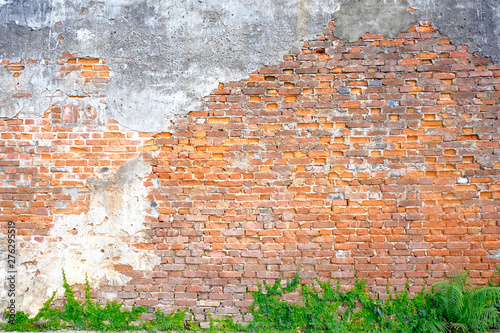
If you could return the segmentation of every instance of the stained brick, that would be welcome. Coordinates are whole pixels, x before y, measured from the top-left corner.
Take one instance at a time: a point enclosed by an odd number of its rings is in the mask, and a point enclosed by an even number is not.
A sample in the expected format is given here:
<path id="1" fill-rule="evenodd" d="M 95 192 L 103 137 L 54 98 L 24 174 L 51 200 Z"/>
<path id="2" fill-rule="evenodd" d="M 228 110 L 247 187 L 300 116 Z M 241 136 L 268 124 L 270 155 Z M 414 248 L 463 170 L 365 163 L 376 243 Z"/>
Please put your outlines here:
<path id="1" fill-rule="evenodd" d="M 498 69 L 490 61 L 463 51 L 423 22 L 393 41 L 370 33 L 354 44 L 339 45 L 340 41 L 322 40 L 319 47 L 306 46 L 299 58 L 289 54 L 281 64 L 260 69 L 246 81 L 222 83 L 206 100 L 202 111 L 192 111 L 186 118 L 174 120 L 170 133 L 136 133 L 120 126 L 115 120 L 102 125 L 80 117 L 84 110 L 54 104 L 44 118 L 35 119 L 21 115 L 16 119 L 0 120 L 0 198 L 2 229 L 5 221 L 18 221 L 20 240 L 54 243 L 58 239 L 49 237 L 56 219 L 88 213 L 90 196 L 88 179 L 110 174 L 129 159 L 142 158 L 154 167 L 143 182 L 156 214 L 145 215 L 147 230 L 130 244 L 133 250 L 156 254 L 162 261 L 152 272 L 127 264 L 114 264 L 113 269 L 133 279 L 125 287 L 116 287 L 118 299 L 154 307 L 168 299 L 176 306 L 202 308 L 212 313 L 224 307 L 236 312 L 249 305 L 244 292 L 264 279 L 276 279 L 280 272 L 292 276 L 299 267 L 303 278 L 338 278 L 351 286 L 358 272 L 370 278 L 367 285 L 373 292 L 389 283 L 398 286 L 447 273 L 452 269 L 470 269 L 471 273 L 492 274 L 495 260 L 487 257 L 488 250 L 500 249 L 499 231 L 500 181 L 498 154 Z M 60 72 L 76 71 L 91 80 L 112 74 L 113 68 L 100 59 L 81 58 L 64 53 Z M 330 56 L 325 68 L 317 66 L 318 57 Z M 66 192 L 77 187 L 78 195 L 74 198 Z M 31 92 L 20 92 L 19 98 L 31 97 Z M 161 286 L 164 292 L 147 291 Z M 10 63 L 10 70 L 23 70 Z"/>

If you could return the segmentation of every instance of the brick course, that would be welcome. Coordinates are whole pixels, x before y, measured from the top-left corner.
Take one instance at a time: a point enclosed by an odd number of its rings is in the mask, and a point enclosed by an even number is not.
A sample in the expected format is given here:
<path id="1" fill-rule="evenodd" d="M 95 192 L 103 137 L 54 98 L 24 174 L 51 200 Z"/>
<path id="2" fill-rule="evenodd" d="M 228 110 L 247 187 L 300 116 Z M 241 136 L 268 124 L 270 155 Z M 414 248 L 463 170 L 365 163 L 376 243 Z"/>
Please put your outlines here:
<path id="1" fill-rule="evenodd" d="M 191 307 L 200 321 L 208 311 L 216 315 L 235 314 L 237 321 L 251 301 L 244 287 L 254 288 L 262 279 L 291 278 L 299 268 L 303 282 L 331 278 L 352 286 L 355 276 L 365 279 L 373 292 L 385 293 L 387 284 L 402 289 L 408 278 L 414 292 L 427 280 L 431 284 L 455 270 L 469 270 L 473 284 L 486 284 L 492 277 L 497 260 L 486 257 L 500 248 L 500 134 L 499 129 L 500 67 L 460 46 L 433 29 L 429 22 L 420 22 L 394 40 L 368 33 L 358 42 L 343 44 L 329 31 L 287 55 L 278 66 L 263 67 L 242 81 L 222 83 L 206 98 L 203 108 L 173 122 L 173 131 L 153 134 L 129 131 L 112 120 L 104 125 L 98 111 L 85 104 L 53 105 L 42 118 L 20 114 L 16 118 L 0 120 L 0 224 L 6 229 L 6 221 L 17 221 L 20 241 L 57 242 L 49 233 L 57 216 L 83 214 L 89 210 L 89 193 L 86 180 L 105 169 L 113 170 L 132 158 L 144 158 L 154 169 L 145 181 L 152 207 L 159 213 L 146 217 L 151 226 L 147 243 L 133 244 L 138 249 L 150 250 L 162 258 L 153 271 L 136 271 L 129 265 L 117 265 L 113 268 L 132 279 L 126 287 L 103 286 L 100 292 L 114 290 L 125 303 L 165 308 Z M 105 60 L 85 58 L 65 53 L 61 61 L 61 75 L 76 70 L 88 81 L 106 85 L 112 72 Z M 29 63 L 0 62 L 18 76 Z M 79 188 L 78 195 L 73 199 L 64 189 Z M 72 96 L 76 101 L 86 96 Z"/>

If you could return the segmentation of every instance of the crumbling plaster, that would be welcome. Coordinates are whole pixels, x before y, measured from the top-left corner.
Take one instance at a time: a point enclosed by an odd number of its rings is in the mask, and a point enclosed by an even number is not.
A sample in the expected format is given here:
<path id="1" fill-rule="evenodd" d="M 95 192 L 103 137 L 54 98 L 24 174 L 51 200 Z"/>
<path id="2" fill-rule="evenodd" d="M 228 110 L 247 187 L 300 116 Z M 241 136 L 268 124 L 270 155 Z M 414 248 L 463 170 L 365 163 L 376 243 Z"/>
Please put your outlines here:
<path id="1" fill-rule="evenodd" d="M 477 0 L 458 3 L 452 0 L 409 0 L 294 0 L 256 1 L 252 0 L 218 1 L 196 0 L 184 1 L 136 0 L 120 1 L 58 0 L 26 2 L 3 0 L 0 5 L 0 59 L 14 61 L 30 59 L 36 62 L 28 65 L 20 77 L 14 79 L 8 71 L 1 69 L 0 116 L 12 117 L 21 112 L 41 114 L 47 109 L 55 92 L 59 91 L 68 95 L 72 92 L 84 93 L 90 97 L 105 96 L 108 106 L 106 117 L 115 119 L 124 126 L 139 131 L 158 132 L 169 128 L 170 121 L 200 107 L 202 99 L 221 82 L 243 79 L 260 66 L 276 64 L 286 52 L 313 36 L 322 32 L 330 19 L 335 22 L 334 34 L 345 41 L 354 41 L 368 31 L 392 37 L 405 30 L 417 19 L 430 19 L 444 33 L 495 60 L 499 57 L 499 28 L 500 4 L 491 0 Z M 79 57 L 94 57 L 107 59 L 112 72 L 112 80 L 109 84 L 91 92 L 70 77 L 59 78 L 56 63 L 63 52 L 77 53 Z M 29 98 L 11 97 L 19 91 L 31 91 L 34 95 Z M 408 5 L 419 10 L 414 13 L 408 12 Z"/>
<path id="2" fill-rule="evenodd" d="M 458 45 L 467 45 L 470 52 L 477 52 L 482 55 L 488 57 L 495 63 L 500 62 L 500 2 L 496 0 L 469 0 L 465 1 L 447 0 L 410 0 L 410 5 L 419 11 L 422 19 L 430 20 L 432 25 Z"/>
<path id="3" fill-rule="evenodd" d="M 87 214 L 56 217 L 49 234 L 42 242 L 34 237 L 28 242 L 23 242 L 23 248 L 18 250 L 17 281 L 17 307 L 34 315 L 55 290 L 61 292 L 63 269 L 70 284 L 84 283 L 87 275 L 92 288 L 96 289 L 100 285 L 124 285 L 132 279 L 115 270 L 115 265 L 124 265 L 139 270 L 151 270 L 160 263 L 160 258 L 147 250 L 134 248 L 133 244 L 150 243 L 145 232 L 148 228 L 145 217 L 148 215 L 149 203 L 146 199 L 148 191 L 143 182 L 144 177 L 151 172 L 151 166 L 140 159 L 128 161 L 114 173 L 108 172 L 102 176 L 89 179 L 90 199 L 90 208 Z M 72 196 L 72 200 L 76 200 L 78 192 L 86 190 L 76 188 L 66 190 Z M 6 299 L 6 290 L 2 288 L 0 292 L 0 299 Z M 6 276 L 5 265 L 0 265 L 0 275 Z M 110 294 L 102 296 L 112 299 L 117 295 Z M 53 238 L 57 241 L 48 241 Z"/>
<path id="4" fill-rule="evenodd" d="M 109 105 L 109 117 L 134 130 L 154 132 L 167 129 L 171 120 L 200 107 L 202 98 L 222 82 L 242 79 L 261 65 L 278 63 L 285 52 L 323 30 L 338 6 L 336 0 L 254 1 L 158 1 L 72 1 L 55 0 L 47 2 L 5 3 L 0 8 L 0 59 L 36 59 L 38 63 L 28 66 L 19 79 L 22 85 L 25 75 L 29 80 L 45 65 L 39 61 L 43 58 L 53 62 L 64 52 L 77 53 L 79 57 L 95 57 L 107 59 L 112 72 L 112 80 L 103 90 Z M 59 82 L 53 68 L 43 81 L 33 77 L 37 86 L 47 88 L 32 99 L 45 106 L 37 107 L 38 113 L 43 113 L 50 103 L 50 94 L 58 89 L 67 94 L 64 82 Z M 0 116 L 11 117 L 25 109 L 22 101 L 4 96 L 21 88 L 10 82 L 5 85 L 7 91 L 0 99 L 5 101 L 0 109 Z M 10 74 L 2 72 L 2 79 Z"/>

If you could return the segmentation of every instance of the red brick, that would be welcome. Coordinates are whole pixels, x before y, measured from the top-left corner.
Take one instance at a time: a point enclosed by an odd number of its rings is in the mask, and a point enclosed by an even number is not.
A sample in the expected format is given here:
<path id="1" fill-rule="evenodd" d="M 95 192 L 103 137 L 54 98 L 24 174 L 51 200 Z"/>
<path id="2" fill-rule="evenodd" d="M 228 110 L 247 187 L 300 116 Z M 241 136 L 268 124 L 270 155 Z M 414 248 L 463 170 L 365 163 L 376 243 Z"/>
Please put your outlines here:
<path id="1" fill-rule="evenodd" d="M 203 319 L 201 311 L 237 311 L 251 303 L 245 287 L 253 291 L 263 278 L 271 282 L 281 275 L 290 279 L 299 268 L 303 280 L 341 278 L 344 286 L 353 286 L 355 275 L 368 278 L 367 289 L 385 292 L 385 284 L 401 287 L 409 278 L 415 292 L 426 278 L 433 283 L 453 269 L 469 269 L 474 281 L 485 284 L 494 272 L 494 259 L 487 258 L 488 250 L 498 250 L 500 183 L 498 153 L 499 68 L 486 59 L 473 55 L 426 24 L 417 25 L 394 41 L 369 34 L 356 43 L 341 45 L 327 37 L 305 45 L 302 53 L 286 55 L 281 65 L 264 67 L 251 74 L 249 80 L 221 83 L 204 101 L 203 108 L 173 121 L 168 133 L 140 133 L 124 128 L 114 119 L 105 125 L 93 123 L 91 111 L 55 104 L 41 117 L 0 119 L 0 229 L 9 221 L 16 221 L 19 240 L 25 245 L 59 241 L 52 232 L 61 215 L 69 220 L 89 212 L 95 190 L 90 179 L 102 179 L 110 185 L 99 192 L 113 194 L 112 199 L 103 203 L 111 216 L 125 190 L 115 174 L 126 161 L 139 158 L 151 165 L 153 170 L 140 181 L 149 206 L 144 214 L 144 232 L 119 238 L 115 241 L 129 244 L 131 251 L 155 255 L 162 261 L 151 270 L 141 270 L 119 257 L 109 267 L 132 279 L 124 288 L 102 285 L 130 305 L 191 307 Z M 59 70 L 85 72 L 87 83 L 111 72 L 105 60 L 80 58 L 75 54 L 64 54 Z M 19 92 L 18 98 L 31 97 L 31 91 Z M 5 63 L 13 71 L 25 65 Z M 68 194 L 68 189 L 78 189 L 76 197 Z"/>

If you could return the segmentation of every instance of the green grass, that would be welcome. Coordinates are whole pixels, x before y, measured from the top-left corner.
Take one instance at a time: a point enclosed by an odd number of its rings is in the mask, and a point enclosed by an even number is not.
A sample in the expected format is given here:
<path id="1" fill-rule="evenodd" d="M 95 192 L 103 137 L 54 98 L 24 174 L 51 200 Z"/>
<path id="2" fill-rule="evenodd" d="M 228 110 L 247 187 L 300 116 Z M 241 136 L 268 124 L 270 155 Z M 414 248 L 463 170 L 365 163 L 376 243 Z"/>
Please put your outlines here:
<path id="1" fill-rule="evenodd" d="M 254 318 L 246 325 L 234 322 L 230 315 L 216 320 L 209 314 L 209 328 L 202 328 L 194 323 L 192 314 L 186 309 L 166 314 L 158 310 L 154 314 L 154 319 L 144 320 L 140 317 L 148 311 L 145 307 L 135 306 L 130 310 L 123 309 L 122 304 L 115 302 L 108 302 L 104 307 L 92 299 L 88 280 L 86 278 L 85 301 L 77 301 L 63 271 L 64 289 L 64 304 L 62 308 L 52 307 L 56 293 L 47 301 L 37 315 L 31 318 L 20 310 L 11 316 L 5 309 L 5 314 L 9 322 L 1 325 L 0 330 L 7 331 L 33 332 L 65 329 L 95 331 L 123 331 L 146 330 L 152 332 L 162 331 L 249 332 L 448 332 L 484 332 L 491 328 L 499 327 L 500 321 L 500 286 L 492 283 L 486 287 L 473 287 L 468 281 L 467 274 L 463 273 L 428 287 L 424 286 L 420 292 L 410 297 L 408 283 L 404 290 L 393 294 L 387 289 L 389 296 L 383 300 L 369 293 L 365 287 L 365 281 L 356 280 L 355 287 L 342 292 L 339 282 L 322 282 L 318 279 L 314 284 L 308 285 L 300 284 L 299 274 L 286 283 L 280 278 L 272 285 L 265 282 L 255 291 L 251 292 L 254 300 L 248 312 Z M 286 301 L 285 295 L 297 292 L 301 297 L 301 303 Z"/>

